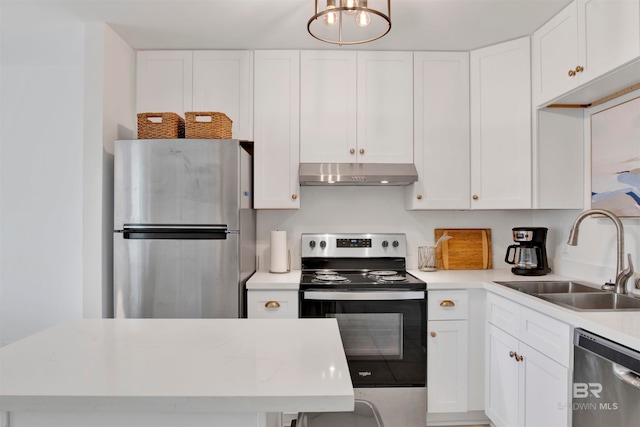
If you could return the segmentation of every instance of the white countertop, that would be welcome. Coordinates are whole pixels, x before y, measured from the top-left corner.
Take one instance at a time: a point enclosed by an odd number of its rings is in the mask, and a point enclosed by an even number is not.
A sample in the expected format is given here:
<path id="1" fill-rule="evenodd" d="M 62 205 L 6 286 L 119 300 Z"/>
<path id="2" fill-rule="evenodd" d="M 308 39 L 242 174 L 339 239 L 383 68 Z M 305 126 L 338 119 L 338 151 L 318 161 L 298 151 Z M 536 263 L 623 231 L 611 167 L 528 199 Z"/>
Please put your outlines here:
<path id="1" fill-rule="evenodd" d="M 424 272 L 412 269 L 410 273 L 427 282 L 427 290 L 482 288 L 515 301 L 534 310 L 541 312 L 576 327 L 583 328 L 634 349 L 640 351 L 640 311 L 607 311 L 595 312 L 577 311 L 562 307 L 533 296 L 493 283 L 493 281 L 541 281 L 570 280 L 599 287 L 599 284 L 552 274 L 541 276 L 518 276 L 511 273 L 510 269 L 493 269 L 489 270 L 440 270 L 433 272 Z"/>
<path id="2" fill-rule="evenodd" d="M 63 323 L 6 346 L 0 349 L 0 411 L 40 411 L 44 410 L 105 411 L 227 412 L 344 411 L 353 409 L 354 394 L 346 359 L 335 319 L 145 319 L 87 319 Z"/>
<path id="3" fill-rule="evenodd" d="M 264 271 L 258 271 L 247 281 L 246 286 L 248 290 L 298 290 L 301 276 L 301 270 L 293 270 L 286 273 L 272 273 Z"/>

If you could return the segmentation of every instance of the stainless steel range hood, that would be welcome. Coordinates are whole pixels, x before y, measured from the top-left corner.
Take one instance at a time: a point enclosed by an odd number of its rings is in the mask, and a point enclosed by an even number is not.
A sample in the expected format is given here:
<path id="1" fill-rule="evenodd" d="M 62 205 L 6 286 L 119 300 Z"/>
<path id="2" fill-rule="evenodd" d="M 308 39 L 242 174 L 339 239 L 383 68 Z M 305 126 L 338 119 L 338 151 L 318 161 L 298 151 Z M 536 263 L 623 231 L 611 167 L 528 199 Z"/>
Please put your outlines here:
<path id="1" fill-rule="evenodd" d="M 407 185 L 418 180 L 417 170 L 413 164 L 383 163 L 301 163 L 299 167 L 299 177 L 300 185 L 367 185 L 371 186 L 376 185 Z"/>

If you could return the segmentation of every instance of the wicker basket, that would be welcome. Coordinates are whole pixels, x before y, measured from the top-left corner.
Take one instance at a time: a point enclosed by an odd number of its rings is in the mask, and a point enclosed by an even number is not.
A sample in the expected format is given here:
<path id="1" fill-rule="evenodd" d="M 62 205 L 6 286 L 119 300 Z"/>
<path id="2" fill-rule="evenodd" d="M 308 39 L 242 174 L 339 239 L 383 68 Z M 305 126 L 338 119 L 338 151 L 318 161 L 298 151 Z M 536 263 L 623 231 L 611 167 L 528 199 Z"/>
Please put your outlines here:
<path id="1" fill-rule="evenodd" d="M 185 112 L 186 125 L 185 134 L 185 138 L 232 139 L 232 120 L 223 113 L 217 112 Z M 198 117 L 207 119 L 205 121 L 198 121 Z"/>
<path id="2" fill-rule="evenodd" d="M 138 139 L 163 139 L 184 138 L 185 134 L 185 124 L 184 119 L 175 113 L 169 112 L 149 112 L 137 114 L 138 135 Z M 161 120 L 150 120 L 153 118 L 158 118 Z"/>

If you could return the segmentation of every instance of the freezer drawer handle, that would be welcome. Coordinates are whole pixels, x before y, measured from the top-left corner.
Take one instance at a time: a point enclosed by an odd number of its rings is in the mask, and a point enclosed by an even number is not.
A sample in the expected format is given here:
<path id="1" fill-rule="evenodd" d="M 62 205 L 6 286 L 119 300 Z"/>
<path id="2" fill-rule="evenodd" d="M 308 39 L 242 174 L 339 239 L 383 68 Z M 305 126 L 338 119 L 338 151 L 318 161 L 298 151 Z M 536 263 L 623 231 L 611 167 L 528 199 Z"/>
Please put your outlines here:
<path id="1" fill-rule="evenodd" d="M 191 240 L 223 240 L 227 238 L 227 234 L 231 234 L 233 232 L 228 230 L 226 225 L 157 225 L 153 224 L 147 225 L 139 224 L 133 225 L 129 224 L 125 224 L 122 231 L 124 239 L 168 239 Z"/>

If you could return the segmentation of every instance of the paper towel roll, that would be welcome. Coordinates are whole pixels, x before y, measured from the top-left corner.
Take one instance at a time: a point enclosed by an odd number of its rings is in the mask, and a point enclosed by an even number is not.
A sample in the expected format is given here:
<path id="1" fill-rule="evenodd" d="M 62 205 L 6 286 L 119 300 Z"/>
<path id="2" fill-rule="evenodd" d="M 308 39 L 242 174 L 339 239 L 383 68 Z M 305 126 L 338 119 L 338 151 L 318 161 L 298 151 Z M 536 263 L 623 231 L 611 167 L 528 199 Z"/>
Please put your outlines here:
<path id="1" fill-rule="evenodd" d="M 286 231 L 278 230 L 271 230 L 271 257 L 270 272 L 275 273 L 284 273 L 288 271 L 287 252 L 287 240 Z"/>

